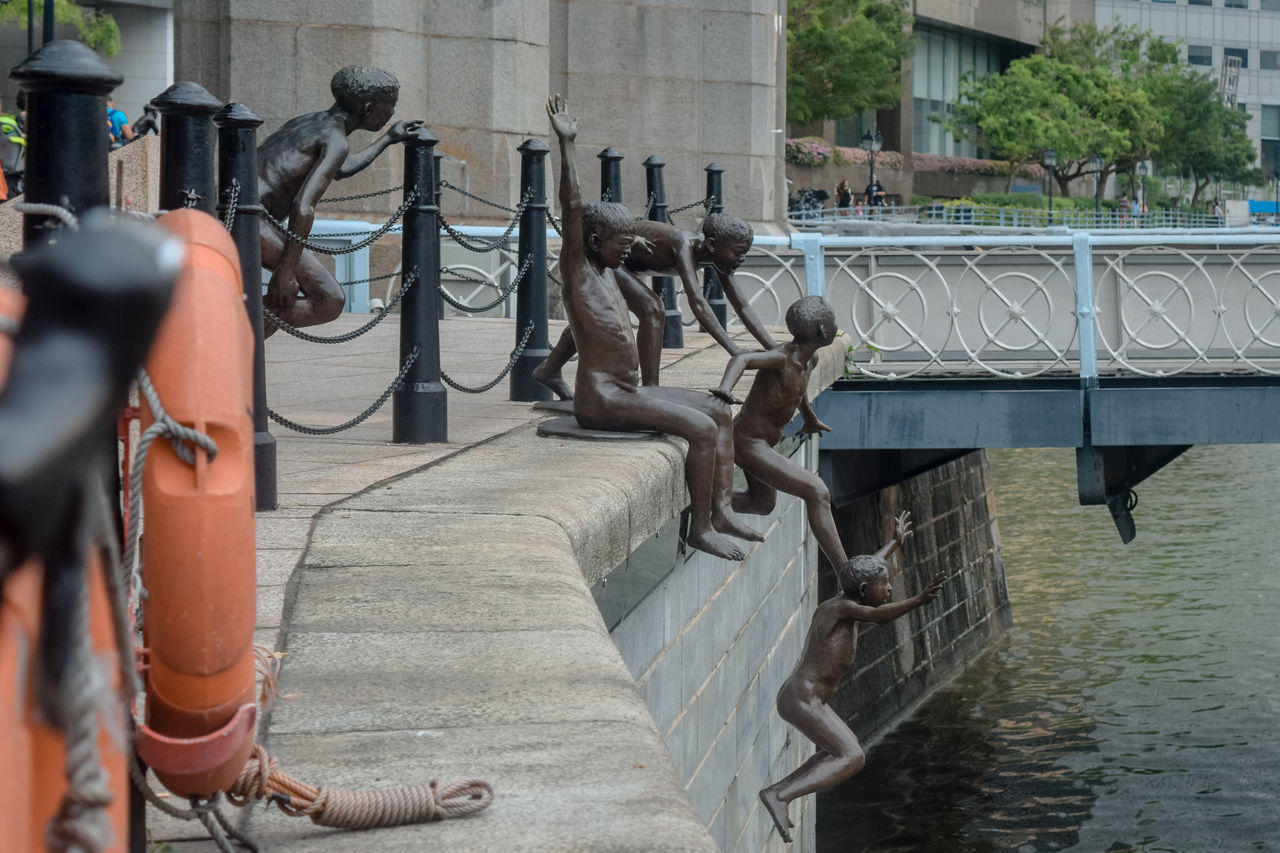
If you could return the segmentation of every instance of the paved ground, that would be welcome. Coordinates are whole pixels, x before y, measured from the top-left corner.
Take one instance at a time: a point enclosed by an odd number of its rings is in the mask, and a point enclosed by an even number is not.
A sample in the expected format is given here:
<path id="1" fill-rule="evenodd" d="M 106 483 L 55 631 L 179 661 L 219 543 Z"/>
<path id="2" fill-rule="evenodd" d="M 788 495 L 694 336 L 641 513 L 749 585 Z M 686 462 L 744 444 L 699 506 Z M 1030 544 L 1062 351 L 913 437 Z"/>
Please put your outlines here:
<path id="1" fill-rule="evenodd" d="M 267 743 L 294 774 L 318 784 L 374 788 L 466 773 L 494 778 L 500 798 L 484 818 L 354 836 L 256 809 L 249 828 L 273 850 L 432 849 L 708 849 L 710 840 L 682 796 L 669 757 L 594 608 L 581 565 L 611 566 L 653 530 L 646 516 L 669 517 L 683 505 L 680 442 L 661 438 L 629 442 L 622 465 L 616 446 L 536 438 L 531 423 L 542 416 L 525 403 L 510 402 L 506 381 L 482 395 L 449 392 L 449 444 L 391 445 L 391 403 L 351 431 L 328 437 L 305 437 L 271 426 L 278 443 L 279 509 L 258 514 L 258 643 L 286 651 L 282 689 L 299 694 L 273 713 Z M 318 426 L 342 423 L 380 395 L 398 369 L 397 316 L 372 332 L 346 345 L 320 346 L 277 335 L 268 342 L 269 405 L 293 421 Z M 515 340 L 512 320 L 456 319 L 442 322 L 442 369 L 462 385 L 483 385 L 503 369 Z M 717 380 L 725 358 L 705 334 L 686 333 L 687 349 L 664 351 L 672 383 L 706 388 Z M 150 813 L 151 836 L 181 851 L 214 849 L 198 828 Z M 346 314 L 323 331 L 338 334 L 368 318 Z M 502 679 L 515 670 L 529 682 L 517 693 Z M 591 704 L 578 699 L 583 678 L 593 685 Z M 496 489 L 492 471 L 502 470 L 502 485 Z"/>

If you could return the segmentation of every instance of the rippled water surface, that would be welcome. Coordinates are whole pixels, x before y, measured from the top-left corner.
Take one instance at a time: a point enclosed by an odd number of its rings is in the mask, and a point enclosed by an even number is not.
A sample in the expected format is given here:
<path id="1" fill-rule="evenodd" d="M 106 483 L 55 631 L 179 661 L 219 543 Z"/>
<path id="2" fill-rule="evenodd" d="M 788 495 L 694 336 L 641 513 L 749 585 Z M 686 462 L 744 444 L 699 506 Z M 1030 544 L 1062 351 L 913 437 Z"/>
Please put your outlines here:
<path id="1" fill-rule="evenodd" d="M 990 452 L 1014 623 L 1011 634 L 910 720 L 871 749 L 866 771 L 819 800 L 819 851 L 1107 851 L 1280 851 L 1280 446 L 1196 447 L 1139 487 L 1138 539 L 1123 547 L 1105 508 L 1077 505 L 1073 451 L 1022 450 Z"/>

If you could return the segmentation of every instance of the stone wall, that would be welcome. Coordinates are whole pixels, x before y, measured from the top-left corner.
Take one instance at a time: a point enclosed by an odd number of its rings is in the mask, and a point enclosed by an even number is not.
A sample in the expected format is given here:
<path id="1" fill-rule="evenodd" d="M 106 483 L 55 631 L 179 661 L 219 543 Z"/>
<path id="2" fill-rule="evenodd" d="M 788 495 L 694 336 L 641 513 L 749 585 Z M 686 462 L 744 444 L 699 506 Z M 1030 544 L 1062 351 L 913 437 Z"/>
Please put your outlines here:
<path id="1" fill-rule="evenodd" d="M 642 161 L 653 153 L 665 160 L 667 197 L 677 206 L 704 196 L 704 167 L 713 160 L 723 166 L 726 208 L 751 220 L 776 220 L 785 208 L 781 132 L 785 108 L 784 0 L 652 0 L 643 4 L 610 0 L 497 0 L 472 4 L 443 0 L 387 0 L 373 5 L 324 0 L 259 3 L 248 0 L 174 0 L 175 77 L 198 81 L 219 98 L 243 102 L 266 120 L 261 133 L 270 133 L 295 114 L 328 108 L 331 73 L 347 64 L 375 64 L 395 73 L 401 82 L 399 117 L 423 117 L 440 141 L 445 179 L 487 199 L 514 207 L 519 195 L 519 144 L 528 137 L 549 138 L 544 105 L 549 94 L 562 92 L 582 121 L 578 165 L 584 189 L 598 186 L 598 151 L 611 145 L 623 151 L 624 201 L 640 211 L 646 198 Z M 395 145 L 368 169 L 341 184 L 344 196 L 389 187 L 401 182 L 402 154 Z M 325 213 L 390 214 L 399 201 L 395 195 L 327 209 Z M 471 220 L 502 220 L 506 214 L 472 203 Z M 461 215 L 464 201 L 455 193 L 444 193 L 444 213 Z M 352 147 L 364 147 L 373 137 L 357 131 Z"/>
<path id="2" fill-rule="evenodd" d="M 909 712 L 932 691 L 965 667 L 992 639 L 1007 630 L 1011 622 L 994 499 L 984 451 L 979 451 L 837 509 L 837 521 L 848 554 L 873 553 L 891 536 L 891 519 L 902 510 L 911 511 L 916 531 L 890 565 L 895 599 L 915 594 L 935 572 L 948 575 L 937 601 L 885 626 L 862 634 L 853 669 L 842 683 L 833 704 L 864 743 L 871 741 Z M 824 597 L 835 592 L 830 572 L 822 574 Z"/>
<path id="3" fill-rule="evenodd" d="M 816 603 L 836 593 L 834 576 L 819 559 L 800 501 L 782 494 L 773 515 L 756 520 L 766 538 L 740 566 L 692 552 L 617 620 L 602 602 L 611 635 L 642 692 L 684 782 L 691 803 L 723 851 L 784 850 L 756 796 L 759 789 L 789 773 L 814 751 L 779 718 L 774 704 L 777 691 L 798 660 Z M 935 688 L 952 677 L 1010 622 L 992 493 L 983 453 L 975 453 L 837 510 L 837 521 L 850 554 L 875 552 L 890 537 L 895 514 L 911 510 L 916 532 L 890 566 L 896 599 L 913 594 L 937 571 L 949 576 L 936 603 L 882 628 L 863 632 L 856 662 L 833 704 L 866 744 L 897 723 Z M 797 851 L 814 851 L 817 838 L 812 798 L 792 803 Z M 613 598 L 628 597 L 615 587 L 636 582 L 625 573 L 645 571 L 624 565 L 605 578 L 615 586 Z M 794 458 L 816 469 L 813 440 L 798 447 Z"/>
<path id="4" fill-rule="evenodd" d="M 691 803 L 723 851 L 786 851 L 757 797 L 759 790 L 795 769 L 813 750 L 808 741 L 794 735 L 776 713 L 775 694 L 798 659 L 817 598 L 817 550 L 805 520 L 803 502 L 781 494 L 774 513 L 753 520 L 766 537 L 740 565 L 693 551 L 610 633 L 643 694 L 683 780 Z M 807 797 L 793 804 L 790 812 L 796 825 L 792 850 L 802 853 L 815 849 L 813 800 Z M 816 445 L 813 440 L 797 449 L 796 460 L 816 465 Z"/>

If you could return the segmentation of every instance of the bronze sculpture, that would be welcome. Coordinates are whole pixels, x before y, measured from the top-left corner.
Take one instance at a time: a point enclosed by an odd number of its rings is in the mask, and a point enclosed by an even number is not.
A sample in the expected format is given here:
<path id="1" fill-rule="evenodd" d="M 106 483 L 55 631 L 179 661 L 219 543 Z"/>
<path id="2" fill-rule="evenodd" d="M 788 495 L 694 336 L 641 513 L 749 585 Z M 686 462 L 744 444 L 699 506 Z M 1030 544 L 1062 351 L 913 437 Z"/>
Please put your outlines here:
<path id="1" fill-rule="evenodd" d="M 732 426 L 729 406 L 702 391 L 639 385 L 639 358 L 624 299 L 611 273 L 621 265 L 632 248 L 634 222 L 629 211 L 619 203 L 583 203 L 573 158 L 578 121 L 567 112 L 565 100 L 559 94 L 549 99 L 546 108 L 561 148 L 560 198 L 564 233 L 560 262 L 566 311 L 579 348 L 574 415 L 583 428 L 618 431 L 651 429 L 685 438 L 689 445 L 684 471 L 691 499 L 688 544 L 716 556 L 740 561 L 745 553 L 723 534 L 756 541 L 763 538 L 740 520 L 730 507 L 733 467 Z"/>
<path id="2" fill-rule="evenodd" d="M 817 752 L 785 778 L 759 792 L 760 799 L 785 842 L 790 843 L 792 823 L 787 814 L 789 802 L 802 796 L 829 789 L 862 770 L 866 757 L 856 737 L 841 717 L 827 704 L 836 687 L 854 661 L 860 623 L 887 623 L 933 600 L 944 579 L 941 573 L 932 578 L 920 593 L 901 602 L 889 603 L 892 588 L 888 581 L 886 560 L 912 532 L 908 513 L 904 512 L 895 521 L 894 538 L 873 555 L 859 555 L 846 562 L 838 571 L 843 592 L 817 605 L 799 662 L 779 691 L 777 705 L 780 716 L 816 744 Z"/>
<path id="3" fill-rule="evenodd" d="M 700 235 L 663 222 L 643 220 L 634 222 L 635 240 L 630 253 L 615 275 L 628 308 L 638 319 L 637 338 L 642 384 L 657 385 L 665 316 L 665 309 L 661 299 L 639 276 L 644 275 L 679 275 L 691 310 L 702 326 L 731 356 L 744 352 L 719 323 L 697 280 L 697 270 L 710 266 L 719 274 L 725 294 L 745 326 L 764 347 L 773 348 L 776 343 L 739 290 L 733 276 L 752 245 L 753 231 L 744 220 L 721 213 L 711 213 L 703 221 Z M 533 371 L 533 377 L 563 399 L 571 399 L 573 394 L 562 376 L 563 367 L 577 351 L 571 328 L 566 328 L 546 360 Z"/>
<path id="4" fill-rule="evenodd" d="M 420 121 L 398 121 L 366 149 L 350 154 L 347 136 L 356 129 L 377 131 L 393 116 L 398 96 L 398 81 L 391 73 L 369 66 L 347 66 L 334 75 L 330 84 L 335 102 L 329 109 L 292 118 L 258 147 L 259 198 L 266 211 L 282 223 L 288 217 L 288 227 L 297 237 L 308 238 L 314 221 L 316 204 L 334 179 L 342 180 L 363 170 L 392 143 L 401 141 Z M 265 220 L 261 226 L 262 266 L 273 271 L 263 304 L 292 326 L 299 327 L 325 323 L 340 315 L 346 298 L 340 286 L 315 257 L 295 240 L 289 240 Z M 275 327 L 268 323 L 264 333 L 270 335 Z"/>
<path id="5" fill-rule="evenodd" d="M 747 489 L 734 491 L 731 507 L 739 513 L 766 515 L 774 509 L 778 490 L 804 499 L 811 528 L 832 567 L 842 566 L 847 559 L 833 517 L 829 490 L 820 477 L 778 453 L 774 448 L 798 408 L 803 418 L 801 433 L 820 433 L 831 429 L 817 418 L 807 395 L 808 378 L 817 361 L 816 350 L 831 344 L 837 333 L 835 314 L 829 303 L 820 296 L 806 296 L 789 306 L 785 322 L 794 339 L 764 352 L 741 353 L 730 359 L 719 387 L 710 393 L 728 402 L 739 402 L 730 394 L 746 369 L 759 371 L 733 426 L 735 463 L 744 471 Z"/>

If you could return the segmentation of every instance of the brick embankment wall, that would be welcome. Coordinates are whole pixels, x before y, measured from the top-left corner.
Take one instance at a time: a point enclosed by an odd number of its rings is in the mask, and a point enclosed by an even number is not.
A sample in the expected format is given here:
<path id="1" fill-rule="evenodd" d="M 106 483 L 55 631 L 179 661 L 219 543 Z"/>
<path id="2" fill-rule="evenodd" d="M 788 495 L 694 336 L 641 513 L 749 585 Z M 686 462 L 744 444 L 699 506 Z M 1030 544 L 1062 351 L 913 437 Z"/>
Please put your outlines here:
<path id="1" fill-rule="evenodd" d="M 758 799 L 758 791 L 795 769 L 813 752 L 810 743 L 793 735 L 774 707 L 777 691 L 796 663 L 817 599 L 817 550 L 806 523 L 803 502 L 782 494 L 772 514 L 753 521 L 766 536 L 740 565 L 693 551 L 610 632 L 644 697 L 671 754 L 692 805 L 722 851 L 787 851 Z M 806 798 L 791 805 L 795 842 L 789 849 L 795 853 L 815 850 L 813 798 Z M 817 454 L 812 440 L 797 450 L 794 459 L 813 468 Z"/>
<path id="2" fill-rule="evenodd" d="M 935 602 L 885 626 L 863 632 L 853 668 L 841 685 L 833 705 L 866 745 L 900 721 L 933 690 L 958 673 L 996 637 L 1009 628 L 1011 618 L 994 501 L 985 453 L 978 451 L 837 510 L 837 519 L 848 554 L 873 553 L 891 536 L 893 516 L 904 510 L 911 511 L 916 530 L 898 555 L 890 559 L 890 576 L 896 600 L 916 593 L 933 574 L 943 572 L 948 578 Z M 834 594 L 834 582 L 829 571 L 821 574 L 823 596 Z"/>

